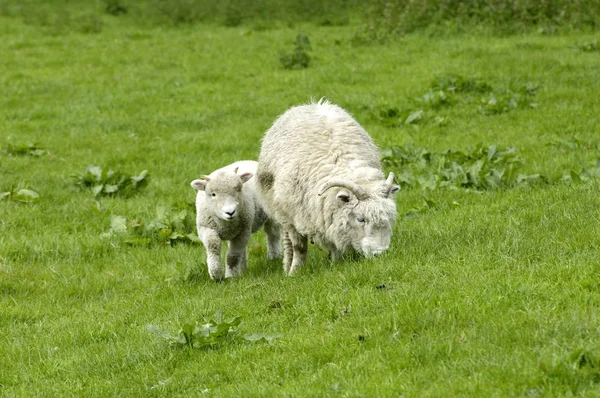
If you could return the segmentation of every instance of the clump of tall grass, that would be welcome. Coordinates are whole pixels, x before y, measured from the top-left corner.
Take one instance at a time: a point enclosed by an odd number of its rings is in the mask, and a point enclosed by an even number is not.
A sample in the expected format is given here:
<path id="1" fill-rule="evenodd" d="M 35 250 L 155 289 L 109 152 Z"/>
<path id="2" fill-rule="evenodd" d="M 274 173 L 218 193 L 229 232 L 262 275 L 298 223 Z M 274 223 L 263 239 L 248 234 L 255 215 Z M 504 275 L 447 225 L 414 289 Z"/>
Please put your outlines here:
<path id="1" fill-rule="evenodd" d="M 353 18 L 361 18 L 360 28 L 355 36 L 355 42 L 384 41 L 392 37 L 423 29 L 447 31 L 467 29 L 474 26 L 497 33 L 509 34 L 535 29 L 548 33 L 562 27 L 578 29 L 592 29 L 600 27 L 600 1 L 553 0 L 549 1 L 523 0 L 331 0 L 324 2 L 313 0 L 103 0 L 99 3 L 82 0 L 70 0 L 67 7 L 64 0 L 48 0 L 41 3 L 34 0 L 2 0 L 0 4 L 0 15 L 20 16 L 28 23 L 51 27 L 59 33 L 69 29 L 83 33 L 96 33 L 103 29 L 103 18 L 127 16 L 128 20 L 143 24 L 174 25 L 201 23 L 209 23 L 230 26 L 246 24 L 264 26 L 308 22 L 318 25 L 348 25 Z"/>
<path id="2" fill-rule="evenodd" d="M 560 0 L 548 1 L 526 0 L 427 0 L 367 0 L 363 9 L 361 27 L 355 38 L 356 41 L 368 42 L 375 41 L 384 41 L 390 38 L 422 29 L 458 30 L 475 26 L 503 34 L 517 33 L 535 28 L 544 32 L 552 32 L 558 27 L 597 28 L 600 24 L 600 1 L 580 1 Z"/>

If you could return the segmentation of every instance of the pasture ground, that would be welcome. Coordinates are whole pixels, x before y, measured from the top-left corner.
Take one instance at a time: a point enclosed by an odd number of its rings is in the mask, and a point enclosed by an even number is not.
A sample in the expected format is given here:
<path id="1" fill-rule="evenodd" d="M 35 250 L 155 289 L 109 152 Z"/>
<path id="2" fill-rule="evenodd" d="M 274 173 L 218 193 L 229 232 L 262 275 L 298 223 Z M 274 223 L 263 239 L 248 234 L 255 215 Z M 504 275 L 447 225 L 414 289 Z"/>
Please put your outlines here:
<path id="1" fill-rule="evenodd" d="M 53 32 L 14 18 L 0 18 L 0 193 L 29 187 L 39 193 L 41 199 L 33 204 L 0 199 L 0 394 L 4 396 L 426 396 L 597 396 L 600 392 L 600 201 L 594 171 L 600 156 L 600 53 L 592 48 L 598 34 L 527 35 L 502 38 L 467 34 L 443 36 L 412 35 L 386 44 L 352 45 L 352 27 L 276 27 L 269 29 L 206 26 L 140 27 L 108 18 L 100 33 Z M 284 277 L 279 261 L 267 261 L 264 235 L 254 238 L 249 249 L 249 271 L 244 277 L 217 285 L 208 278 L 201 245 L 128 244 L 119 234 L 108 236 L 112 216 L 152 220 L 174 208 L 190 210 L 194 195 L 188 181 L 232 161 L 257 158 L 261 136 L 275 118 L 290 106 L 325 96 L 349 110 L 384 150 L 397 146 L 417 146 L 438 154 L 450 149 L 468 152 L 478 144 L 516 148 L 524 174 L 543 174 L 544 181 L 501 189 L 406 188 L 397 196 L 398 212 L 391 249 L 382 257 L 329 264 L 323 251 L 311 245 L 307 267 L 295 277 Z M 234 335 L 209 349 L 174 348 L 145 329 L 148 323 L 176 333 L 184 323 L 202 323 L 216 313 L 241 317 L 239 335 L 257 333 L 281 336 L 270 343 L 252 343 Z M 133 174 L 148 169 L 149 185 L 133 195 L 99 198 L 73 184 L 73 176 L 84 172 L 89 164 Z M 436 79 L 454 74 L 490 85 L 497 101 L 509 95 L 506 107 L 494 105 L 489 93 L 452 94 L 449 102 L 434 92 L 424 99 Z M 299 28 L 309 36 L 312 47 L 310 68 L 288 71 L 280 65 L 279 52 L 291 48 Z M 8 154 L 6 148 L 35 142 L 47 151 L 39 156 Z"/>

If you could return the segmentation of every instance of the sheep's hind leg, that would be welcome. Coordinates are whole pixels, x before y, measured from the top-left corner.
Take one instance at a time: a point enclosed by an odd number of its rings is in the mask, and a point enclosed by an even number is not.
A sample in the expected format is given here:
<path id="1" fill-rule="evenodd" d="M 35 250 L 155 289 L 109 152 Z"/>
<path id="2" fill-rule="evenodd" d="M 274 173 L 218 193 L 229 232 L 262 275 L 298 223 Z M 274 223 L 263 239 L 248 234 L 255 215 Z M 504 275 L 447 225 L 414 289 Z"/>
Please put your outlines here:
<path id="1" fill-rule="evenodd" d="M 281 229 L 279 225 L 271 220 L 267 220 L 264 226 L 264 229 L 267 236 L 268 248 L 268 259 L 272 260 L 273 259 L 280 258 L 282 254 L 281 243 Z"/>
<path id="2" fill-rule="evenodd" d="M 217 232 L 208 228 L 199 227 L 198 230 L 199 237 L 205 246 L 207 257 L 207 262 L 208 272 L 211 278 L 216 281 L 221 281 L 223 278 L 223 268 L 221 262 L 221 240 Z"/>
<path id="3" fill-rule="evenodd" d="M 285 274 L 289 274 L 289 270 L 290 270 L 293 258 L 293 248 L 292 243 L 289 237 L 289 232 L 286 230 L 283 234 L 283 268 Z"/>
<path id="4" fill-rule="evenodd" d="M 299 233 L 294 229 L 289 231 L 289 237 L 291 241 L 293 252 L 293 256 L 290 267 L 288 272 L 289 276 L 293 274 L 304 265 L 306 259 L 308 244 L 307 238 Z"/>
<path id="5" fill-rule="evenodd" d="M 241 275 L 247 269 L 247 263 L 246 248 L 250 237 L 245 235 L 244 236 L 235 238 L 229 242 L 229 246 L 227 254 L 225 278 L 229 278 Z"/>

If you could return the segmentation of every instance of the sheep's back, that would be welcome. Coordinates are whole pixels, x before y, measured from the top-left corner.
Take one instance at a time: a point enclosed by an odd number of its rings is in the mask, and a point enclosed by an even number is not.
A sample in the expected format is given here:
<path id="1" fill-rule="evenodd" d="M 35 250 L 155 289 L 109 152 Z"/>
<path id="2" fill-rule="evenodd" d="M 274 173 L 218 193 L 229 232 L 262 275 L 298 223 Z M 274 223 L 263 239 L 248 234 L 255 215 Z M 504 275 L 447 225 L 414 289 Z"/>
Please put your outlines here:
<path id="1" fill-rule="evenodd" d="M 323 209 L 317 194 L 322 185 L 331 178 L 350 178 L 356 181 L 356 170 L 368 170 L 378 178 L 382 177 L 379 152 L 371 137 L 349 114 L 339 107 L 328 103 L 318 103 L 292 108 L 278 118 L 263 138 L 258 169 L 258 190 L 267 212 L 282 224 L 292 224 L 296 226 L 306 221 L 307 228 L 315 224 L 315 218 Z"/>

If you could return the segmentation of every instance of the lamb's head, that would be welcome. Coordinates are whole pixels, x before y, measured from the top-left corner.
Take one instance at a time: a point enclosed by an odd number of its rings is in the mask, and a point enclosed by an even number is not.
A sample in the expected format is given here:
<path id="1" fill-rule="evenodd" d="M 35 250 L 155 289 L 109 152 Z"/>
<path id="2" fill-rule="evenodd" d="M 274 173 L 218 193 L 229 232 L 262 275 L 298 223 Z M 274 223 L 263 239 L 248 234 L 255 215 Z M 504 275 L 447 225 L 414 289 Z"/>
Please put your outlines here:
<path id="1" fill-rule="evenodd" d="M 220 172 L 215 175 L 205 176 L 191 182 L 191 186 L 198 191 L 204 191 L 207 206 L 213 214 L 223 220 L 228 221 L 235 219 L 239 214 L 239 205 L 243 199 L 243 184 L 251 178 L 253 174 L 249 172 L 237 175 L 237 167 L 233 172 L 227 171 Z"/>
<path id="2" fill-rule="evenodd" d="M 333 210 L 332 219 L 332 232 L 335 236 L 336 246 L 343 251 L 347 246 L 351 246 L 357 251 L 367 256 L 377 255 L 385 251 L 389 248 L 392 232 L 392 228 L 397 214 L 395 202 L 393 196 L 400 190 L 400 186 L 393 184 L 394 174 L 390 173 L 388 179 L 370 183 L 363 187 L 351 181 L 334 179 L 325 184 L 320 191 L 319 196 L 331 188 L 339 188 L 335 196 L 331 195 L 325 199 L 333 202 L 328 207 Z"/>

